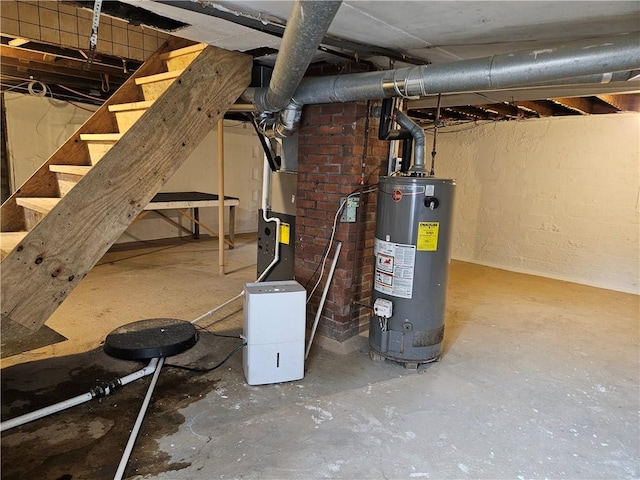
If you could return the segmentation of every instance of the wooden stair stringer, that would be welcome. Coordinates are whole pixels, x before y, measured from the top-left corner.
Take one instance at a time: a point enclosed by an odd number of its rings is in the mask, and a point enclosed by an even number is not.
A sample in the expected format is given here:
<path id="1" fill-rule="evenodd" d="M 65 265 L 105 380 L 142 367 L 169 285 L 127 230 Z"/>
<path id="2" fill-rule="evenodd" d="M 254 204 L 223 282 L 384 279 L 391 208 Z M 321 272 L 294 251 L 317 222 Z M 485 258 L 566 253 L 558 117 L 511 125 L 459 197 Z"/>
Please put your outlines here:
<path id="1" fill-rule="evenodd" d="M 2 325 L 1 334 L 7 338 L 38 330 L 73 289 L 124 231 L 201 141 L 214 127 L 249 84 L 252 60 L 249 56 L 208 46 L 168 89 L 83 178 L 33 229 L 19 247 L 9 253 L 2 263 L 1 293 Z"/>
<path id="2" fill-rule="evenodd" d="M 47 161 L 15 192 L 3 203 L 0 209 L 0 230 L 4 232 L 26 230 L 26 223 L 23 209 L 16 202 L 17 197 L 34 197 L 57 196 L 59 192 L 56 174 L 48 169 L 51 164 L 70 165 L 88 165 L 88 156 L 86 147 L 80 139 L 80 134 L 97 133 L 106 133 L 118 131 L 115 118 L 108 110 L 109 105 L 138 101 L 143 98 L 139 88 L 135 83 L 135 79 L 154 74 L 164 69 L 164 62 L 160 56 L 166 53 L 189 44 L 186 40 L 172 37 L 135 72 L 131 76 L 68 140 L 55 151 Z"/>

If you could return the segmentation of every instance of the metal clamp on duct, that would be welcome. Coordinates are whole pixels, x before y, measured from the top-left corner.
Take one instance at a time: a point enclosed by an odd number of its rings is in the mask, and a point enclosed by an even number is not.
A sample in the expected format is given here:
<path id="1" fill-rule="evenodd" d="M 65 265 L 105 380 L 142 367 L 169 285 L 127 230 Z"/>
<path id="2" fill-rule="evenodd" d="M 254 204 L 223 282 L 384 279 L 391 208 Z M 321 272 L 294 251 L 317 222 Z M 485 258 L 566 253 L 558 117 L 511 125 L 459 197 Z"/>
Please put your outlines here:
<path id="1" fill-rule="evenodd" d="M 302 114 L 302 106 L 292 101 L 284 109 L 279 112 L 262 112 L 258 114 L 257 125 L 261 133 L 267 137 L 274 138 L 283 138 L 291 136 L 296 130 Z"/>
<path id="2" fill-rule="evenodd" d="M 382 87 L 385 97 L 419 98 L 419 96 L 426 96 L 428 92 L 425 85 L 425 74 L 426 66 L 422 66 L 408 67 L 395 70 L 386 71 L 386 75 L 382 81 Z"/>

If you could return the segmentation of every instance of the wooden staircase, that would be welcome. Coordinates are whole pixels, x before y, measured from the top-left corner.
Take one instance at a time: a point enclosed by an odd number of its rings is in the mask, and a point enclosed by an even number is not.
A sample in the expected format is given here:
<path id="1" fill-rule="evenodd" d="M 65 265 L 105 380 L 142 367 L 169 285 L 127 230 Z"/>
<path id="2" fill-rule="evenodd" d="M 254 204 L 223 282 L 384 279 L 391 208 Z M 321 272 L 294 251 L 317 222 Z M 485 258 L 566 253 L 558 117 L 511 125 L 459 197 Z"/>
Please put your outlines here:
<path id="1" fill-rule="evenodd" d="M 102 106 L 1 207 L 0 220 L 2 340 L 31 334 L 38 330 L 66 297 L 124 231 L 224 114 L 250 83 L 251 57 L 201 44 L 191 45 L 184 40 L 172 38 L 135 72 L 129 80 Z"/>

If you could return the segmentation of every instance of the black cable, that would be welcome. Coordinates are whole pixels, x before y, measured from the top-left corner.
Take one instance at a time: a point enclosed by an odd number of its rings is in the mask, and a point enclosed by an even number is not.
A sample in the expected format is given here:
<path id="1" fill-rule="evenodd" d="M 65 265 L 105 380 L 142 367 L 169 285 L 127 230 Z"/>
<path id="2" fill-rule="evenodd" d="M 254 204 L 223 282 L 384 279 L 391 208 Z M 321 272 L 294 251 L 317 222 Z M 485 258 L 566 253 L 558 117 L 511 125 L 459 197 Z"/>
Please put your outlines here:
<path id="1" fill-rule="evenodd" d="M 195 326 L 200 329 L 214 336 L 218 337 L 231 338 L 237 339 L 241 339 L 243 338 L 239 335 L 233 335 L 221 334 L 215 333 L 209 330 L 207 327 L 196 324 Z"/>
<path id="2" fill-rule="evenodd" d="M 237 346 L 221 361 L 217 364 L 212 367 L 208 368 L 200 368 L 184 366 L 172 364 L 165 364 L 166 367 L 171 367 L 188 371 L 202 373 L 210 372 L 218 368 L 228 361 L 235 353 L 245 347 L 247 344 L 246 342 Z"/>
<path id="3" fill-rule="evenodd" d="M 267 137 L 260 130 L 257 123 L 255 117 L 251 117 L 251 122 L 262 146 L 271 170 L 275 172 L 279 170 L 281 165 L 281 160 L 280 156 L 275 155 L 275 152 L 273 152 L 271 146 L 267 142 Z"/>

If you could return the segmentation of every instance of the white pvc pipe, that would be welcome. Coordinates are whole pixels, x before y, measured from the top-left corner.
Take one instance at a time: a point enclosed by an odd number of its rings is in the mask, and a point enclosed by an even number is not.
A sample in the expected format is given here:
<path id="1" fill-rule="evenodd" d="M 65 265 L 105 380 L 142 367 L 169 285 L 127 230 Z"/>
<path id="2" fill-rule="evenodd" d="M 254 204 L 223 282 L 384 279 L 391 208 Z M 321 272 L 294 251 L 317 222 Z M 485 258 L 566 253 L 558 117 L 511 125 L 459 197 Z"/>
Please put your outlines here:
<path id="1" fill-rule="evenodd" d="M 157 363 L 157 365 L 146 395 L 131 433 L 127 444 L 114 478 L 114 480 L 121 480 L 125 469 L 132 451 L 149 404 L 161 369 L 164 362 L 164 357 L 152 359 Z"/>
<path id="2" fill-rule="evenodd" d="M 94 398 L 91 392 L 86 393 L 41 409 L 6 421 L 0 424 L 0 432 L 2 432 L 58 412 L 81 404 L 91 400 Z"/>
<path id="3" fill-rule="evenodd" d="M 244 295 L 244 291 L 240 292 L 240 293 L 229 300 L 209 311 L 192 321 L 191 324 L 195 324 L 209 317 L 215 313 L 219 310 L 223 308 L 240 298 Z"/>
<path id="4" fill-rule="evenodd" d="M 119 383 L 123 386 L 145 376 L 146 376 L 155 372 L 158 363 L 158 359 L 154 357 L 149 363 L 149 364 L 142 369 L 138 371 L 121 378 Z"/>
<path id="5" fill-rule="evenodd" d="M 274 253 L 274 257 L 272 261 L 257 279 L 256 282 L 262 281 L 279 260 L 280 225 L 280 219 L 276 217 L 267 217 L 266 215 L 270 190 L 270 180 L 271 170 L 269 164 L 265 156 L 263 171 L 262 202 L 261 206 L 262 210 L 263 220 L 266 222 L 276 222 Z"/>
<path id="6" fill-rule="evenodd" d="M 86 393 L 35 411 L 17 417 L 6 421 L 0 424 L 0 432 L 2 432 L 64 410 L 81 404 L 91 400 L 98 395 L 90 391 Z M 133 381 L 153 373 L 156 369 L 157 359 L 153 359 L 147 366 L 140 370 L 119 379 L 118 382 L 121 387 Z M 113 392 L 107 387 L 103 396 L 107 396 Z"/>
<path id="7" fill-rule="evenodd" d="M 305 354 L 305 361 L 309 354 L 310 350 L 315 334 L 319 321 L 320 317 L 332 279 L 335 269 L 342 244 L 341 242 L 337 242 L 336 250 L 325 285 L 319 306 L 315 317 L 314 322 L 307 347 Z"/>

